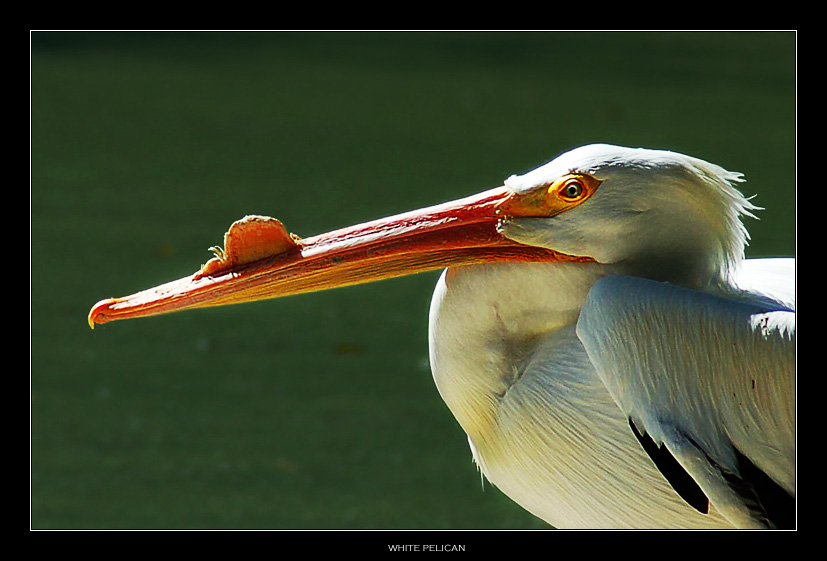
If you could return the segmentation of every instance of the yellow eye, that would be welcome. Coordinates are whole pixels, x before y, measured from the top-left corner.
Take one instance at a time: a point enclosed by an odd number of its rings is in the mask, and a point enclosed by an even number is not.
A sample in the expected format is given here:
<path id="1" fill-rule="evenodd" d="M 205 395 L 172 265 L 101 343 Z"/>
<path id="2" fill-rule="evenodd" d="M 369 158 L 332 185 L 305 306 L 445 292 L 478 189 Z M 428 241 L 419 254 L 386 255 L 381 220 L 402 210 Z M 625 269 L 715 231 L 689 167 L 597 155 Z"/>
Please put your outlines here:
<path id="1" fill-rule="evenodd" d="M 590 197 L 600 184 L 600 180 L 588 174 L 569 174 L 562 177 L 550 185 L 548 189 L 548 195 L 553 197 L 558 203 L 563 203 L 568 205 L 581 203 Z"/>
<path id="2" fill-rule="evenodd" d="M 589 174 L 583 173 L 570 173 L 550 183 L 544 183 L 532 189 L 523 192 L 515 193 L 499 206 L 497 212 L 507 217 L 551 217 L 575 207 L 589 199 L 597 189 L 602 181 Z"/>
<path id="3" fill-rule="evenodd" d="M 561 198 L 571 201 L 573 201 L 579 198 L 584 194 L 585 190 L 583 183 L 578 179 L 569 179 L 559 188 L 558 193 Z"/>

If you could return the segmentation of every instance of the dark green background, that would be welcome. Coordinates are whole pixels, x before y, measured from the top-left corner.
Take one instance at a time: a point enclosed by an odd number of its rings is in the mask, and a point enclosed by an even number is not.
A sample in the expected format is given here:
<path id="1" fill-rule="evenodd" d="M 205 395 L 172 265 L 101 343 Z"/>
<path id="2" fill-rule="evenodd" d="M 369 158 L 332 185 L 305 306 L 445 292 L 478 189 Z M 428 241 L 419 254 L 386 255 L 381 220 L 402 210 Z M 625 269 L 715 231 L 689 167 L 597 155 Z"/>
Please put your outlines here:
<path id="1" fill-rule="evenodd" d="M 281 300 L 110 324 L 89 331 L 85 316 L 97 299 L 128 294 L 196 271 L 233 221 L 247 214 L 270 214 L 303 236 L 482 191 L 584 142 L 602 142 L 673 149 L 704 158 L 747 175 L 743 190 L 767 209 L 747 224 L 753 236 L 749 256 L 795 254 L 796 38 L 792 33 L 693 33 L 249 34 L 33 33 L 31 56 L 31 523 L 34 528 L 544 528 L 543 524 L 480 479 L 463 434 L 434 389 L 427 363 L 427 308 L 436 273 Z"/>

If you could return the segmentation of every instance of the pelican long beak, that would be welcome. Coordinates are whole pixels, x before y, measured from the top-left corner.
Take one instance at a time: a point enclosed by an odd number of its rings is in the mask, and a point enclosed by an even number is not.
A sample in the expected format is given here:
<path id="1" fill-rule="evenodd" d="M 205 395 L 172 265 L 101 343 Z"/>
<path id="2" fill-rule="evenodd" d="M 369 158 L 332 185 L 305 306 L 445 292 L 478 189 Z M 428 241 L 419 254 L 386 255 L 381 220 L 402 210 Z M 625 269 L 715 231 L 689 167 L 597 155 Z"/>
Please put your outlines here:
<path id="1" fill-rule="evenodd" d="M 446 267 L 497 261 L 568 261 L 585 259 L 564 255 L 547 249 L 519 244 L 502 236 L 498 227 L 507 217 L 501 208 L 507 202 L 513 203 L 516 195 L 503 186 L 471 197 L 338 230 L 302 240 L 290 235 L 278 220 L 264 217 L 247 217 L 234 223 L 225 235 L 224 248 L 212 248 L 217 255 L 193 275 L 125 297 L 102 300 L 91 309 L 88 317 L 89 327 L 115 320 L 155 315 L 197 308 L 246 302 L 363 283 Z"/>

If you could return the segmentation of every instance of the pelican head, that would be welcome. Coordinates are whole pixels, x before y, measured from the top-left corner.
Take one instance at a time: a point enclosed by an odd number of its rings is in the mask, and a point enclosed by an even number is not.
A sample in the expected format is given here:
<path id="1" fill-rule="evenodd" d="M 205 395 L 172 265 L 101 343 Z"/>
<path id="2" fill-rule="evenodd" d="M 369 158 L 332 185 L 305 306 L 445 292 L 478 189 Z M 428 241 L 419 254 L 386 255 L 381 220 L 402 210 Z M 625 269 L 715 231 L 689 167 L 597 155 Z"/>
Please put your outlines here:
<path id="1" fill-rule="evenodd" d="M 303 293 L 448 267 L 493 262 L 594 262 L 612 266 L 611 270 L 697 288 L 722 283 L 742 257 L 747 234 L 739 218 L 755 208 L 733 186 L 742 176 L 698 159 L 672 152 L 597 144 L 577 148 L 526 174 L 508 178 L 503 186 L 463 199 L 303 239 L 290 234 L 278 220 L 250 215 L 234 223 L 225 236 L 225 248 L 214 248 L 216 256 L 192 276 L 129 296 L 103 300 L 90 311 L 89 326 L 114 320 Z"/>
<path id="2" fill-rule="evenodd" d="M 531 193 L 537 193 L 534 213 L 522 212 L 502 222 L 501 231 L 504 236 L 523 244 L 551 249 L 566 254 L 592 257 L 598 263 L 619 265 L 629 274 L 695 287 L 726 281 L 737 264 L 743 260 L 748 234 L 740 219 L 756 208 L 734 186 L 742 176 L 696 158 L 668 151 L 595 144 L 577 148 L 526 174 L 508 178 L 504 185 L 525 201 Z M 543 216 L 543 206 L 549 198 L 553 204 L 563 202 L 563 211 L 551 210 L 551 216 Z"/>

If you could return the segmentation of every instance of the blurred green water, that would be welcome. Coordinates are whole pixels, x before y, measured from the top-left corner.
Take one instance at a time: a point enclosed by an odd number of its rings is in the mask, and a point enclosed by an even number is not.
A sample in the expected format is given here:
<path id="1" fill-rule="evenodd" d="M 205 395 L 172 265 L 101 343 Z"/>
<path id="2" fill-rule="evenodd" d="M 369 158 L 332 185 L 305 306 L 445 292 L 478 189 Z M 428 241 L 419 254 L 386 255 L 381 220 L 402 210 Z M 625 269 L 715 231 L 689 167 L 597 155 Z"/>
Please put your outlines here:
<path id="1" fill-rule="evenodd" d="M 597 141 L 672 149 L 701 157 L 747 175 L 744 191 L 766 210 L 750 224 L 750 256 L 795 254 L 795 35 L 790 33 L 702 33 L 244 34 L 34 33 L 31 56 L 31 458 L 32 526 L 36 528 L 541 528 L 545 526 L 479 478 L 462 433 L 435 391 L 427 365 L 426 319 L 435 273 L 263 303 L 113 324 L 90 331 L 85 320 L 90 306 L 103 297 L 127 294 L 196 271 L 231 222 L 249 213 L 275 216 L 303 236 L 477 192 L 535 166 L 576 145 Z"/>

